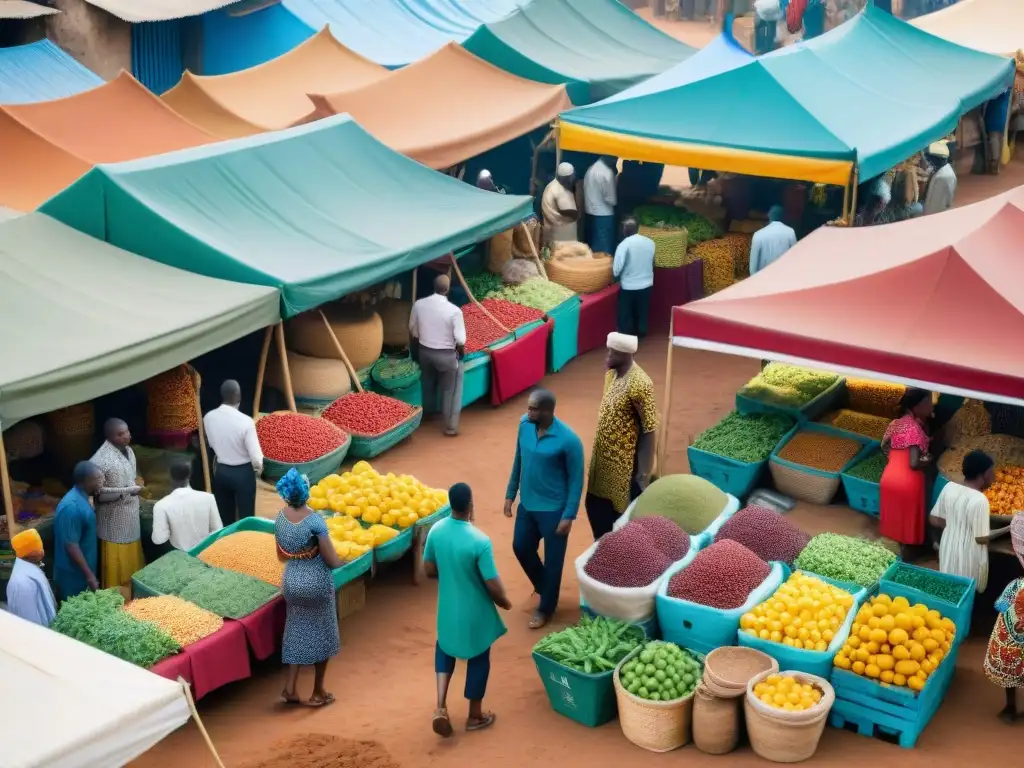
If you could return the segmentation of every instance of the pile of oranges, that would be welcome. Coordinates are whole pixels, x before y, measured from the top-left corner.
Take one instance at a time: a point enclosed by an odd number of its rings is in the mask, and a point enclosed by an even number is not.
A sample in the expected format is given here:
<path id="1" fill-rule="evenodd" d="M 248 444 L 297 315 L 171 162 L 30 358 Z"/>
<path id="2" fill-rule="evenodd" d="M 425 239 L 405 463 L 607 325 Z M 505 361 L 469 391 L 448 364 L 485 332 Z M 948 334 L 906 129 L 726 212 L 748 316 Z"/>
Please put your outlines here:
<path id="1" fill-rule="evenodd" d="M 984 493 L 990 504 L 990 511 L 995 514 L 1009 515 L 1019 511 L 1024 511 L 1024 468 L 1007 466 L 1000 466 L 995 473 L 995 481 Z"/>
<path id="2" fill-rule="evenodd" d="M 447 505 L 447 491 L 430 488 L 409 475 L 379 474 L 367 461 L 359 461 L 350 470 L 340 475 L 331 474 L 310 489 L 309 507 L 315 510 L 345 514 L 368 525 L 380 524 L 398 529 L 406 529 Z"/>

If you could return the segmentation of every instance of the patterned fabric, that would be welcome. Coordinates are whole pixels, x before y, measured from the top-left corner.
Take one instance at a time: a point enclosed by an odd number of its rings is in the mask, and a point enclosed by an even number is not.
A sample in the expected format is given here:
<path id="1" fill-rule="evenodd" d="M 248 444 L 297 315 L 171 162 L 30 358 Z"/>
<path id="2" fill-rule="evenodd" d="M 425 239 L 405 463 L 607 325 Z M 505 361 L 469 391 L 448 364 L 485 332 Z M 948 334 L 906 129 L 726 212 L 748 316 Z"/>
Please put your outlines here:
<path id="1" fill-rule="evenodd" d="M 136 485 L 137 471 L 136 458 L 131 448 L 127 447 L 124 454 L 109 442 L 105 442 L 90 460 L 104 473 L 103 486 L 100 490 L 100 494 L 116 493 L 120 496 L 112 502 L 96 502 L 97 536 L 102 541 L 124 545 L 141 539 L 140 508 L 139 497 L 128 493 Z"/>
<path id="2" fill-rule="evenodd" d="M 904 450 L 916 445 L 922 452 L 927 452 L 930 440 L 922 426 L 913 415 L 908 413 L 904 416 L 891 422 L 883 437 L 883 442 L 889 441 L 891 448 L 895 450 Z"/>
<path id="3" fill-rule="evenodd" d="M 588 494 L 612 501 L 618 514 L 624 512 L 630 501 L 630 485 L 636 465 L 638 441 L 641 431 L 645 434 L 656 431 L 659 421 L 652 380 L 635 362 L 625 376 L 617 377 L 615 370 L 607 371 L 589 472 Z"/>
<path id="4" fill-rule="evenodd" d="M 1011 523 L 1011 540 L 1014 551 L 1023 567 L 1024 565 L 1024 515 L 1015 515 Z"/>
<path id="5" fill-rule="evenodd" d="M 286 604 L 286 621 L 283 641 L 282 660 L 284 664 L 311 665 L 329 660 L 340 651 L 340 638 L 336 614 L 334 586 L 331 570 L 320 556 L 309 559 L 289 559 L 286 564 L 282 584 L 282 591 Z M 311 513 L 298 523 L 292 523 L 281 510 L 275 521 L 275 531 L 277 546 L 286 553 L 297 554 L 309 549 L 312 539 L 329 534 L 326 524 L 320 515 Z"/>
<path id="6" fill-rule="evenodd" d="M 1024 580 L 1016 579 L 1007 586 L 996 603 L 996 607 L 1001 613 L 996 621 L 990 640 L 984 666 L 986 675 L 995 684 L 1005 688 L 1024 687 Z"/>

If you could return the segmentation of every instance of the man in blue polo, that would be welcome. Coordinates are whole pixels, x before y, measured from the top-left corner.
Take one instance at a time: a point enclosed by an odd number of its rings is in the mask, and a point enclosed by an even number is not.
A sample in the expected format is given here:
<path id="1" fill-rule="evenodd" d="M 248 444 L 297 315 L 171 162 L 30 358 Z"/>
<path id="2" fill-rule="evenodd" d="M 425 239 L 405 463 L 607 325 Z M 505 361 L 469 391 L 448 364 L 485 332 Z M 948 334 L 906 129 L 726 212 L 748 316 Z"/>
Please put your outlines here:
<path id="1" fill-rule="evenodd" d="M 547 623 L 557 608 L 568 535 L 576 518 L 583 488 L 585 466 L 582 442 L 569 426 L 554 416 L 555 396 L 547 390 L 537 390 L 530 394 L 527 413 L 519 422 L 514 462 L 507 488 L 504 510 L 505 517 L 512 517 L 513 504 L 518 494 L 520 500 L 514 529 L 513 548 L 515 555 L 541 599 L 529 625 L 533 629 L 539 629 Z M 540 558 L 538 551 L 541 540 L 544 544 L 544 560 Z"/>

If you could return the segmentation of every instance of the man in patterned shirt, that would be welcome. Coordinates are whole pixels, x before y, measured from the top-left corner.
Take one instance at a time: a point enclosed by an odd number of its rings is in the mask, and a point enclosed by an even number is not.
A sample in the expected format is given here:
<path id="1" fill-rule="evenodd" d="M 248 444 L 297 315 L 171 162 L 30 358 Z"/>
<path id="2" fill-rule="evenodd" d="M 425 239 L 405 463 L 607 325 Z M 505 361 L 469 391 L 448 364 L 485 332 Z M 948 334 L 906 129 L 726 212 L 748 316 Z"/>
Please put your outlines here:
<path id="1" fill-rule="evenodd" d="M 137 484 L 137 469 L 136 458 L 130 446 L 131 436 L 128 426 L 122 419 L 107 420 L 104 427 L 106 440 L 90 461 L 103 472 L 103 483 L 96 497 L 96 528 L 100 546 L 101 586 L 105 588 L 129 586 L 132 575 L 145 565 L 141 541 L 139 496 L 143 488 Z"/>

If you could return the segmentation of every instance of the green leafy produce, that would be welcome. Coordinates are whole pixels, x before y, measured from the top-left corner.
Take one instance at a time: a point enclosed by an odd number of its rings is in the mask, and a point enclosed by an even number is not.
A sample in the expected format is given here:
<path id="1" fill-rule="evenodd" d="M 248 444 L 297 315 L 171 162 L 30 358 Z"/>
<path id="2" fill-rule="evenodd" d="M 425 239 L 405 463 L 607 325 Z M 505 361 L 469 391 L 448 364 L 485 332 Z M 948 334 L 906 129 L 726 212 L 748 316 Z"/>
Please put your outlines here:
<path id="1" fill-rule="evenodd" d="M 936 572 L 921 568 L 914 568 L 900 563 L 887 578 L 888 581 L 917 589 L 957 606 L 969 587 L 965 584 L 953 581 Z"/>
<path id="2" fill-rule="evenodd" d="M 896 555 L 877 542 L 830 533 L 823 533 L 812 538 L 793 564 L 798 569 L 839 581 L 854 583 L 864 587 L 873 586 L 896 559 Z"/>
<path id="3" fill-rule="evenodd" d="M 703 677 L 703 663 L 699 657 L 671 642 L 651 641 L 644 645 L 641 651 L 625 663 L 619 671 L 619 682 L 629 693 L 640 698 L 653 701 L 674 701 L 691 696 Z"/>
<path id="4" fill-rule="evenodd" d="M 728 498 L 726 494 L 708 481 L 695 475 L 679 474 L 664 476 L 651 483 L 637 499 L 633 508 L 632 520 L 648 516 L 660 516 L 669 519 L 690 535 L 699 535 L 724 511 Z"/>
<path id="5" fill-rule="evenodd" d="M 416 362 L 408 358 L 383 358 L 374 365 L 373 372 L 373 376 L 379 380 L 386 381 L 404 378 L 419 372 L 420 368 Z"/>
<path id="6" fill-rule="evenodd" d="M 875 483 L 880 483 L 881 478 L 887 464 L 887 457 L 880 451 L 876 451 L 871 454 L 848 470 L 846 474 L 852 477 Z"/>
<path id="7" fill-rule="evenodd" d="M 623 658 L 640 645 L 644 635 L 642 630 L 635 625 L 601 616 L 594 617 L 585 614 L 577 625 L 550 634 L 541 639 L 534 647 L 535 652 L 565 666 L 587 674 L 597 674 L 612 671 Z"/>
<path id="8" fill-rule="evenodd" d="M 484 272 L 479 274 L 466 277 L 466 282 L 472 292 L 474 297 L 481 300 L 499 292 L 505 287 L 503 282 L 501 276 L 488 272 Z"/>
<path id="9" fill-rule="evenodd" d="M 240 619 L 252 613 L 275 597 L 280 592 L 277 588 L 267 583 L 243 574 L 210 567 L 207 572 L 199 576 L 178 592 L 178 596 L 220 616 L 226 618 Z"/>
<path id="10" fill-rule="evenodd" d="M 693 447 L 702 451 L 748 463 L 754 463 L 766 460 L 784 435 L 793 427 L 794 423 L 791 419 L 781 414 L 767 413 L 743 415 L 735 412 L 728 415 L 721 421 L 698 436 Z"/>
<path id="11" fill-rule="evenodd" d="M 802 407 L 835 384 L 841 378 L 834 374 L 807 369 L 780 363 L 771 363 L 739 391 L 740 395 L 772 405 L 794 408 Z"/>
<path id="12" fill-rule="evenodd" d="M 102 623 L 104 619 L 118 612 L 124 606 L 124 599 L 116 589 L 94 591 L 87 591 L 63 601 L 51 627 L 55 631 L 70 636 L 95 647 L 97 642 L 96 631 Z"/>
<path id="13" fill-rule="evenodd" d="M 673 206 L 650 205 L 637 207 L 634 212 L 638 222 L 642 226 L 661 228 L 677 228 L 682 227 L 687 229 L 687 238 L 689 243 L 698 243 L 717 238 L 722 235 L 721 230 L 708 218 L 692 212 L 684 208 Z"/>
<path id="14" fill-rule="evenodd" d="M 546 312 L 561 304 L 575 295 L 570 289 L 543 278 L 534 278 L 519 285 L 507 286 L 496 292 L 489 295 L 488 298 L 496 298 L 505 299 L 512 302 Z"/>
<path id="15" fill-rule="evenodd" d="M 134 579 L 149 589 L 162 594 L 176 594 L 188 584 L 209 570 L 209 566 L 184 552 L 175 550 L 152 562 L 134 575 Z"/>

